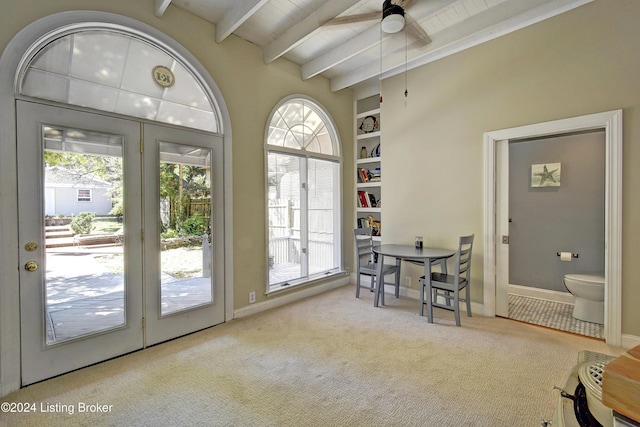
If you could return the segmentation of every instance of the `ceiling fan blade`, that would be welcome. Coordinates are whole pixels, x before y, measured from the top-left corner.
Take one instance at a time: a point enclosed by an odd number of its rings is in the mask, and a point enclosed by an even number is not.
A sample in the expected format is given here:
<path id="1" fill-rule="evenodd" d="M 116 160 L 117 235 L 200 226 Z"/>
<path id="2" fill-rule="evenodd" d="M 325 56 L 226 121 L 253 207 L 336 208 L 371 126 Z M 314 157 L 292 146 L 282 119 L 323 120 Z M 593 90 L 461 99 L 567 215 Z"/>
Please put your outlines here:
<path id="1" fill-rule="evenodd" d="M 426 32 L 419 23 L 410 16 L 411 15 L 405 14 L 406 22 L 405 30 L 407 34 L 411 36 L 420 42 L 425 45 L 429 44 L 432 40 Z"/>
<path id="2" fill-rule="evenodd" d="M 393 2 L 393 3 L 401 7 L 406 10 L 413 2 L 413 0 L 397 0 Z"/>
<path id="3" fill-rule="evenodd" d="M 362 22 L 373 20 L 380 20 L 382 16 L 382 12 L 369 12 L 371 13 L 366 13 L 346 16 L 333 18 L 325 23 L 324 25 L 336 25 L 353 23 Z"/>

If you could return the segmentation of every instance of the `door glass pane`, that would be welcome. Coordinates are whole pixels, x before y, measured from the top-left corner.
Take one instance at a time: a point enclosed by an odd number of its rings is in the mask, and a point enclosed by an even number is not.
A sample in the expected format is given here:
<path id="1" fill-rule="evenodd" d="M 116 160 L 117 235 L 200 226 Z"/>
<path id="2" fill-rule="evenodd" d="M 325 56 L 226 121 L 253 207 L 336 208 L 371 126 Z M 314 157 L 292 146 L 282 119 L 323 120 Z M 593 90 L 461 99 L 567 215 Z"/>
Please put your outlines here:
<path id="1" fill-rule="evenodd" d="M 44 154 L 44 207 L 46 251 L 45 294 L 45 314 L 47 335 L 46 344 L 53 344 L 125 325 L 124 235 L 123 208 L 123 161 L 122 157 L 123 137 L 81 130 L 47 126 L 43 126 Z"/>
<path id="2" fill-rule="evenodd" d="M 301 200 L 301 170 L 303 159 L 289 155 L 273 153 L 268 154 L 268 202 L 269 234 L 269 282 L 270 286 L 278 284 L 284 285 L 289 281 L 303 277 L 303 260 L 301 242 L 300 214 Z"/>
<path id="3" fill-rule="evenodd" d="M 334 247 L 336 243 L 335 240 L 336 213 L 334 209 L 334 204 L 337 192 L 334 188 L 339 172 L 339 167 L 338 163 L 322 160 L 308 159 L 308 241 L 309 274 L 312 275 L 328 271 L 339 267 L 339 261 L 335 255 Z"/>
<path id="4" fill-rule="evenodd" d="M 213 295 L 211 215 L 211 166 L 212 150 L 203 148 L 172 143 L 160 142 L 160 189 L 161 257 L 161 314 L 164 315 L 212 303 Z"/>

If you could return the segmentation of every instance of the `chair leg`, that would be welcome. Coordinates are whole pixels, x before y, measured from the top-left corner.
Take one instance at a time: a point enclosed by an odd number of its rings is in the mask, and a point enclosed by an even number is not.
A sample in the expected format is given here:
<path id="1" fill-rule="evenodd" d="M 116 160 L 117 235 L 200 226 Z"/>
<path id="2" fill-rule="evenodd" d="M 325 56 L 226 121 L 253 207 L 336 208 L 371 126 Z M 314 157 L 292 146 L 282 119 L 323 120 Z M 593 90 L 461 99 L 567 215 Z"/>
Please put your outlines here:
<path id="1" fill-rule="evenodd" d="M 395 281 L 395 298 L 399 298 L 400 278 L 400 274 L 401 260 L 398 258 L 396 258 L 396 262 Z"/>
<path id="2" fill-rule="evenodd" d="M 459 290 L 455 290 L 454 293 L 453 301 L 454 307 L 454 312 L 455 316 L 456 326 L 461 326 L 460 318 L 459 299 Z"/>
<path id="3" fill-rule="evenodd" d="M 425 303 L 424 298 L 425 286 L 425 282 L 424 280 L 420 280 L 420 316 L 424 316 L 424 305 Z"/>
<path id="4" fill-rule="evenodd" d="M 359 298 L 360 291 L 360 287 L 361 275 L 358 271 L 357 273 L 356 286 L 356 298 Z"/>
<path id="5" fill-rule="evenodd" d="M 467 285 L 465 289 L 466 302 L 467 308 L 467 313 L 468 317 L 472 317 L 470 299 L 470 289 L 468 285 Z"/>
<path id="6" fill-rule="evenodd" d="M 384 307 L 385 303 L 385 284 L 384 275 L 382 275 L 381 280 L 381 282 L 377 285 L 380 287 L 381 297 L 381 303 Z"/>
<path id="7" fill-rule="evenodd" d="M 429 323 L 433 323 L 433 314 L 432 297 L 433 299 L 432 293 L 432 289 L 430 279 L 427 286 L 427 299 L 426 303 L 427 307 L 427 315 L 428 321 Z M 426 278 L 424 282 L 427 282 Z"/>

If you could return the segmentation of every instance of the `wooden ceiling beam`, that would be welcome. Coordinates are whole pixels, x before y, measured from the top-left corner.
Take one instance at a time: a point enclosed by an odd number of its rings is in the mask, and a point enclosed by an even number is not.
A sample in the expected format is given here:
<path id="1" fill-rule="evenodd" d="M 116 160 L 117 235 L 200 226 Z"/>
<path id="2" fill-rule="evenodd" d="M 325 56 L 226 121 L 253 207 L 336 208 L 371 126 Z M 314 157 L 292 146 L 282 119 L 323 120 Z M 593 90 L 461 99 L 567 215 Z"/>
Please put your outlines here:
<path id="1" fill-rule="evenodd" d="M 363 0 L 331 0 L 325 2 L 322 6 L 307 16 L 305 19 L 294 25 L 282 35 L 264 47 L 263 52 L 264 62 L 267 64 L 272 62 L 303 42 L 309 37 L 318 31 L 325 24 L 336 17 L 336 16 L 349 10 Z"/>
<path id="2" fill-rule="evenodd" d="M 252 16 L 264 5 L 270 1 L 268 0 L 236 0 L 233 4 L 233 8 L 220 20 L 216 26 L 216 42 L 220 43 L 223 41 Z"/>
<path id="3" fill-rule="evenodd" d="M 163 16 L 166 10 L 171 3 L 172 0 L 155 0 L 155 5 L 154 12 L 155 16 L 159 17 Z"/>

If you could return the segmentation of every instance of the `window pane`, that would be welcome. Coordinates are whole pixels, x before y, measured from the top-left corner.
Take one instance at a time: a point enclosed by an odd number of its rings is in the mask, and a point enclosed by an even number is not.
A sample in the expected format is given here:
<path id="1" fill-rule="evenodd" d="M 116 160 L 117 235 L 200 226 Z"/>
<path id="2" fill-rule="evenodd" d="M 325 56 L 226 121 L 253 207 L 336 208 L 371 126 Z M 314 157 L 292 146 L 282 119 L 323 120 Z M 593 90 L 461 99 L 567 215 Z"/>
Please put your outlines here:
<path id="1" fill-rule="evenodd" d="M 46 277 L 45 281 L 47 332 L 46 344 L 51 345 L 125 325 L 125 292 L 124 257 L 123 186 L 122 149 L 123 137 L 75 129 L 44 126 L 42 130 L 43 137 L 45 169 L 44 180 L 44 199 L 46 242 Z"/>
<path id="2" fill-rule="evenodd" d="M 338 261 L 334 254 L 336 242 L 336 218 L 335 205 L 337 188 L 336 187 L 339 168 L 337 163 L 321 160 L 310 159 L 308 167 L 308 211 L 309 218 L 308 222 L 309 246 L 309 274 L 315 274 L 334 269 L 339 267 Z"/>
<path id="3" fill-rule="evenodd" d="M 330 135 L 323 117 L 312 103 L 305 100 L 298 100 L 284 104 L 274 114 L 270 122 L 267 144 L 322 154 L 334 155 L 339 152 L 333 147 L 336 142 Z"/>
<path id="4" fill-rule="evenodd" d="M 268 158 L 268 208 L 269 230 L 269 284 L 272 285 L 285 283 L 302 277 L 300 230 L 300 208 L 301 202 L 300 195 L 300 171 L 302 159 L 289 155 L 269 153 Z"/>
<path id="5" fill-rule="evenodd" d="M 211 221 L 211 150 L 192 146 L 160 142 L 160 178 L 161 258 L 161 314 L 165 315 L 209 304 L 213 301 L 212 283 L 212 247 L 209 234 Z"/>

